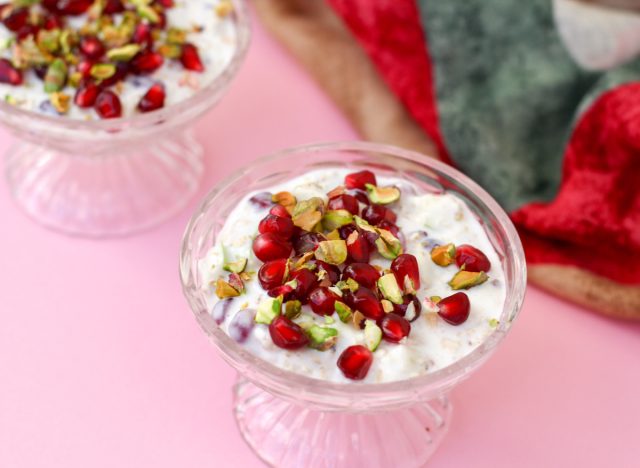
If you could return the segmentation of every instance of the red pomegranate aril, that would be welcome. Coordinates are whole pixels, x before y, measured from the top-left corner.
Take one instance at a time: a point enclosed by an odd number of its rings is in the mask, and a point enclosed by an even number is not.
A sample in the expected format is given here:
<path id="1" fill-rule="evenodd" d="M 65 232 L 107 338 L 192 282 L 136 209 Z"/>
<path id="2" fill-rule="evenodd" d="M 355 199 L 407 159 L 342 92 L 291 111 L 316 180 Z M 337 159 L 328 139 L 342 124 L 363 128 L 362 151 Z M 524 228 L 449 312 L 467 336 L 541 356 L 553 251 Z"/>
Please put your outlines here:
<path id="1" fill-rule="evenodd" d="M 365 190 L 357 189 L 351 189 L 353 190 L 349 190 L 348 194 L 354 196 L 359 202 L 364 204 L 366 205 L 370 205 L 371 203 Z"/>
<path id="2" fill-rule="evenodd" d="M 150 74 L 162 66 L 164 62 L 164 58 L 160 53 L 149 50 L 145 50 L 136 55 L 132 60 L 131 63 L 133 71 L 138 74 Z"/>
<path id="3" fill-rule="evenodd" d="M 308 303 L 310 292 L 317 286 L 318 282 L 317 277 L 314 272 L 306 268 L 301 268 L 301 269 L 294 271 L 290 274 L 290 280 L 297 280 L 297 285 L 293 293 L 293 297 L 299 300 L 304 304 Z"/>
<path id="4" fill-rule="evenodd" d="M 350 235 L 347 239 L 347 246 L 348 260 L 352 262 L 367 263 L 370 257 L 370 250 L 369 243 L 363 234 L 357 232 Z"/>
<path id="5" fill-rule="evenodd" d="M 470 245 L 463 244 L 456 247 L 455 260 L 457 266 L 471 272 L 478 272 L 482 271 L 486 272 L 490 270 L 491 266 L 490 262 L 484 253 L 478 249 Z"/>
<path id="6" fill-rule="evenodd" d="M 309 340 L 303 329 L 298 325 L 283 315 L 280 315 L 273 320 L 269 326 L 269 332 L 273 342 L 277 346 L 284 349 L 292 350 L 299 349 L 307 345 Z"/>
<path id="7" fill-rule="evenodd" d="M 25 39 L 29 36 L 36 36 L 39 30 L 39 27 L 34 25 L 28 24 L 21 28 L 17 31 L 16 36 L 19 42 L 20 41 Z"/>
<path id="8" fill-rule="evenodd" d="M 312 291 L 309 296 L 309 303 L 313 312 L 319 315 L 332 315 L 335 311 L 334 307 L 336 300 L 340 300 L 340 297 L 332 291 L 325 287 L 319 287 Z"/>
<path id="9" fill-rule="evenodd" d="M 15 86 L 22 84 L 23 80 L 22 74 L 20 70 L 16 69 L 9 60 L 2 58 L 0 61 L 0 83 L 9 84 Z"/>
<path id="10" fill-rule="evenodd" d="M 442 299 L 437 303 L 438 313 L 445 321 L 453 325 L 460 325 L 466 321 L 470 312 L 470 302 L 468 296 L 463 292 L 459 292 L 457 293 Z"/>
<path id="11" fill-rule="evenodd" d="M 284 218 L 291 218 L 291 216 L 284 206 L 277 204 L 276 203 L 269 211 L 270 214 L 276 216 Z"/>
<path id="12" fill-rule="evenodd" d="M 263 289 L 269 290 L 283 284 L 287 267 L 287 259 L 283 258 L 266 262 L 261 266 L 258 272 L 258 279 Z"/>
<path id="13" fill-rule="evenodd" d="M 373 225 L 377 225 L 385 220 L 391 223 L 395 223 L 397 221 L 397 217 L 395 213 L 390 209 L 383 206 L 374 204 L 367 207 L 363 209 L 362 213 L 362 217 L 368 222 Z"/>
<path id="14" fill-rule="evenodd" d="M 121 1 L 122 0 L 107 0 L 104 6 L 103 13 L 108 14 L 112 14 L 119 13 L 124 11 L 124 7 Z"/>
<path id="15" fill-rule="evenodd" d="M 95 83 L 91 82 L 82 82 L 76 92 L 74 99 L 75 104 L 79 107 L 84 108 L 88 108 L 93 107 L 95 103 L 99 93 L 100 93 L 100 89 Z"/>
<path id="16" fill-rule="evenodd" d="M 119 118 L 122 113 L 121 103 L 119 97 L 113 92 L 109 90 L 102 90 L 96 99 L 94 107 L 99 116 L 104 119 Z"/>
<path id="17" fill-rule="evenodd" d="M 359 213 L 359 204 L 356 198 L 350 195 L 342 194 L 329 199 L 327 206 L 329 210 L 345 210 L 351 213 L 351 214 L 356 215 Z"/>
<path id="18" fill-rule="evenodd" d="M 80 40 L 79 47 L 81 53 L 85 56 L 91 59 L 98 59 L 104 55 L 105 51 L 104 46 L 100 40 L 94 36 L 85 36 Z"/>
<path id="19" fill-rule="evenodd" d="M 164 12 L 155 10 L 158 15 L 158 22 L 152 25 L 154 28 L 161 29 L 161 30 L 166 28 L 167 22 L 166 14 Z"/>
<path id="20" fill-rule="evenodd" d="M 293 234 L 294 227 L 293 222 L 290 218 L 281 217 L 270 214 L 260 221 L 258 228 L 260 233 L 272 233 L 277 235 L 286 240 L 290 239 Z"/>
<path id="21" fill-rule="evenodd" d="M 182 47 L 182 52 L 180 60 L 183 66 L 188 70 L 199 72 L 204 71 L 204 67 L 202 63 L 196 46 L 189 43 L 185 43 Z"/>
<path id="22" fill-rule="evenodd" d="M 395 224 L 390 222 L 386 220 L 382 220 L 378 225 L 379 228 L 387 230 L 391 232 L 394 236 L 398 238 L 400 235 L 400 229 Z"/>
<path id="23" fill-rule="evenodd" d="M 361 345 L 352 345 L 344 350 L 341 354 L 337 362 L 337 365 L 345 377 L 354 380 L 361 380 L 365 378 L 370 368 L 373 361 L 373 353 L 367 348 Z"/>
<path id="24" fill-rule="evenodd" d="M 380 277 L 380 272 L 370 264 L 366 263 L 352 263 L 346 267 L 342 273 L 342 279 L 345 280 L 350 278 L 357 282 L 360 285 L 371 289 L 375 287 L 377 281 Z"/>
<path id="25" fill-rule="evenodd" d="M 368 318 L 377 321 L 384 317 L 385 313 L 379 300 L 375 293 L 371 290 L 365 287 L 359 287 L 352 295 L 349 299 L 350 305 L 351 307 L 359 311 Z"/>
<path id="26" fill-rule="evenodd" d="M 63 25 L 63 21 L 62 20 L 59 16 L 51 14 L 49 14 L 45 17 L 43 27 L 47 30 L 58 29 L 62 29 Z"/>
<path id="27" fill-rule="evenodd" d="M 6 28 L 13 32 L 17 32 L 26 25 L 28 20 L 29 14 L 29 10 L 26 8 L 14 8 L 2 21 Z"/>
<path id="28" fill-rule="evenodd" d="M 402 304 L 393 304 L 393 313 L 403 317 L 410 322 L 415 321 L 421 314 L 422 306 L 418 298 L 414 296 L 405 296 Z"/>
<path id="29" fill-rule="evenodd" d="M 324 237 L 317 233 L 305 233 L 296 239 L 294 244 L 295 248 L 296 255 L 302 255 L 305 253 L 315 250 L 320 242 L 324 240 Z"/>
<path id="30" fill-rule="evenodd" d="M 315 260 L 316 267 L 317 265 L 318 272 L 323 271 L 325 272 L 325 277 L 333 284 L 337 283 L 340 279 L 341 273 L 340 269 L 336 266 L 325 262 L 320 260 Z"/>
<path id="31" fill-rule="evenodd" d="M 294 289 L 291 285 L 287 284 L 277 286 L 269 290 L 268 290 L 267 294 L 271 297 L 278 297 L 282 295 L 283 301 L 287 301 L 293 297 Z"/>
<path id="32" fill-rule="evenodd" d="M 139 102 L 137 107 L 140 112 L 144 113 L 153 111 L 164 107 L 165 97 L 166 97 L 164 85 L 157 83 L 152 85 Z"/>
<path id="33" fill-rule="evenodd" d="M 253 251 L 257 258 L 264 262 L 277 259 L 288 258 L 291 252 L 292 248 L 291 244 L 274 233 L 265 233 L 257 236 L 253 243 Z"/>
<path id="34" fill-rule="evenodd" d="M 42 65 L 38 66 L 34 66 L 33 69 L 34 72 L 39 79 L 44 80 L 45 77 L 48 69 L 49 68 L 45 65 Z"/>
<path id="35" fill-rule="evenodd" d="M 91 77 L 91 69 L 95 63 L 93 61 L 86 59 L 82 59 L 84 60 L 80 60 L 76 67 L 78 72 L 82 75 L 83 78 L 87 78 Z"/>
<path id="36" fill-rule="evenodd" d="M 342 239 L 346 240 L 352 232 L 357 231 L 356 225 L 352 223 L 339 227 L 338 230 L 339 234 Z"/>
<path id="37" fill-rule="evenodd" d="M 139 23 L 136 27 L 132 39 L 134 43 L 142 45 L 148 45 L 151 41 L 151 29 L 149 25 L 145 23 Z"/>
<path id="38" fill-rule="evenodd" d="M 420 277 L 418 263 L 416 257 L 411 254 L 401 254 L 392 261 L 390 269 L 393 272 L 399 286 L 408 293 L 415 293 L 420 287 Z"/>
<path id="39" fill-rule="evenodd" d="M 389 342 L 398 343 L 410 334 L 411 328 L 409 321 L 402 317 L 396 314 L 387 314 L 381 321 L 381 327 L 384 339 Z"/>
<path id="40" fill-rule="evenodd" d="M 110 77 L 106 79 L 101 82 L 101 86 L 108 87 L 114 85 L 118 82 L 124 80 L 129 72 L 130 67 L 128 63 L 124 62 L 120 62 L 116 64 L 116 72 Z"/>
<path id="41" fill-rule="evenodd" d="M 56 9 L 60 12 L 67 15 L 79 15 L 85 13 L 91 6 L 93 4 L 93 0 L 58 0 L 56 3 Z"/>
<path id="42" fill-rule="evenodd" d="M 345 176 L 345 187 L 348 189 L 358 189 L 365 190 L 367 184 L 377 185 L 376 177 L 372 172 L 367 170 L 363 170 L 358 172 L 352 173 Z"/>

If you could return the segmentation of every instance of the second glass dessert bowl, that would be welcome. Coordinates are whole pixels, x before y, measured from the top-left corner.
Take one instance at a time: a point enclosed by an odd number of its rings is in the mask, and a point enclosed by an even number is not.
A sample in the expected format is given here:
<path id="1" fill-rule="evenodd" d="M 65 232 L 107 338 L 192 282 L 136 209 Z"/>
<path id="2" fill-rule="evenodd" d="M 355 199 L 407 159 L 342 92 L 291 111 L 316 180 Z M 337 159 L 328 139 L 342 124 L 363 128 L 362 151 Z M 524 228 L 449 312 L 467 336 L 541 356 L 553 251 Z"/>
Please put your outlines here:
<path id="1" fill-rule="evenodd" d="M 192 128 L 198 117 L 218 103 L 236 74 L 246 54 L 250 39 L 249 19 L 243 0 L 232 0 L 233 11 L 230 15 L 235 27 L 235 48 L 230 61 L 221 73 L 187 99 L 152 112 L 114 119 L 89 121 L 47 115 L 15 107 L 4 101 L 0 102 L 0 122 L 14 135 L 14 141 L 6 155 L 6 176 L 10 190 L 19 206 L 35 221 L 48 227 L 68 234 L 95 237 L 123 235 L 148 228 L 166 219 L 183 208 L 198 188 L 204 168 L 202 145 L 194 138 Z"/>
<path id="2" fill-rule="evenodd" d="M 526 284 L 526 268 L 521 243 L 507 215 L 485 191 L 459 172 L 424 155 L 388 146 L 365 143 L 333 143 L 294 148 L 260 160 L 221 183 L 207 196 L 187 227 L 181 250 L 181 276 L 184 292 L 198 322 L 226 361 L 238 370 L 239 378 L 235 388 L 234 412 L 243 437 L 262 460 L 274 466 L 354 467 L 422 466 L 434 452 L 449 428 L 452 408 L 447 396 L 451 389 L 470 375 L 491 355 L 508 332 L 522 305 Z M 313 170 L 332 167 L 346 167 L 355 171 L 369 168 L 377 174 L 403 178 L 425 193 L 449 193 L 463 200 L 480 222 L 499 257 L 505 276 L 506 298 L 498 325 L 485 341 L 463 358 L 446 367 L 421 376 L 399 381 L 382 383 L 338 383 L 315 379 L 281 369 L 253 354 L 230 338 L 216 323 L 207 304 L 207 287 L 198 265 L 213 245 L 229 214 L 241 198 L 253 191 L 260 191 Z"/>

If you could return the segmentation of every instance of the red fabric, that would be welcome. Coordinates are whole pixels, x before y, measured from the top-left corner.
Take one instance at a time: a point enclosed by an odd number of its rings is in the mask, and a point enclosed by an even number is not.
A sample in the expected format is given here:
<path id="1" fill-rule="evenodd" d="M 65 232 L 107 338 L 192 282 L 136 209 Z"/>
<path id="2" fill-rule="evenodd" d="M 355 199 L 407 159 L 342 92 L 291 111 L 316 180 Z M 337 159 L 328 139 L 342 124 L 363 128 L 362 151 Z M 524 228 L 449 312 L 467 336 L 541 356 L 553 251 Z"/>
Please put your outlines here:
<path id="1" fill-rule="evenodd" d="M 372 59 L 383 78 L 436 145 L 441 159 L 451 164 L 439 127 L 437 112 L 433 71 L 415 0 L 334 0 L 327 0 L 342 18 Z"/>
<path id="2" fill-rule="evenodd" d="M 549 204 L 531 203 L 511 215 L 523 237 L 528 261 L 535 263 L 555 263 L 576 265 L 623 283 L 640 284 L 640 83 L 620 86 L 602 95 L 583 115 L 573 133 L 565 154 L 561 188 L 555 200 Z"/>

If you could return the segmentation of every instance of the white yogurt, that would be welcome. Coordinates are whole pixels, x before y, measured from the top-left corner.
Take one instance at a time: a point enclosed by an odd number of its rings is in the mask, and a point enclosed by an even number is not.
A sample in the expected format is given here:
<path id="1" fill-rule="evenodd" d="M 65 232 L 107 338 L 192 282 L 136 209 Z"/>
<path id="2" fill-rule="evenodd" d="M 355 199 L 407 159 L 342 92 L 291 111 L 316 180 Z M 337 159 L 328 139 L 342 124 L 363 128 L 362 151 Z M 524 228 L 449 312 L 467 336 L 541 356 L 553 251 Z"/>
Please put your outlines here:
<path id="1" fill-rule="evenodd" d="M 402 344 L 394 344 L 383 340 L 375 352 L 373 363 L 364 382 L 386 382 L 410 378 L 446 367 L 470 353 L 493 332 L 502 310 L 505 299 L 504 274 L 498 257 L 481 225 L 464 202 L 452 195 L 419 194 L 413 185 L 402 179 L 377 176 L 379 186 L 395 185 L 402 190 L 401 200 L 391 207 L 398 215 L 397 224 L 406 238 L 405 252 L 415 255 L 419 263 L 421 287 L 417 295 L 423 305 L 422 315 L 411 324 L 411 333 Z M 471 301 L 471 311 L 468 320 L 459 326 L 450 325 L 425 307 L 425 300 L 431 296 L 445 297 L 455 293 L 447 283 L 457 271 L 457 266 L 441 267 L 433 263 L 430 257 L 430 251 L 433 245 L 449 243 L 471 244 L 485 253 L 491 263 L 488 282 L 465 291 Z M 281 368 L 312 377 L 337 382 L 353 382 L 344 376 L 335 363 L 344 349 L 355 344 L 364 344 L 364 333 L 349 323 L 342 323 L 334 313 L 335 322 L 329 326 L 337 329 L 339 334 L 336 345 L 328 350 L 320 351 L 308 348 L 288 352 L 272 344 L 267 325 L 256 325 L 242 345 L 256 355 Z M 229 258 L 249 258 L 246 271 L 257 271 L 262 263 L 252 254 L 252 241 L 256 234 L 259 221 L 267 214 L 269 208 L 260 208 L 249 201 L 254 192 L 241 200 L 229 216 L 217 239 L 215 245 L 200 262 L 199 267 L 206 289 L 210 311 L 219 302 L 213 285 L 217 279 L 226 275 L 223 269 L 223 245 Z M 315 197 L 327 198 L 326 193 L 343 183 L 344 176 L 351 171 L 337 168 L 313 171 L 286 183 L 270 188 L 269 192 L 289 191 L 300 200 Z M 269 297 L 255 278 L 245 283 L 246 293 L 231 300 L 222 328 L 233 337 L 235 330 L 230 325 L 238 311 L 247 308 L 256 309 L 261 300 Z M 304 320 L 313 320 L 319 325 L 325 325 L 325 319 L 313 313 L 308 306 L 303 306 Z M 369 262 L 387 268 L 390 263 L 376 253 Z"/>
<path id="2" fill-rule="evenodd" d="M 122 86 L 113 86 L 108 88 L 117 93 L 121 101 L 123 118 L 137 113 L 136 105 L 154 82 L 163 82 L 166 92 L 165 107 L 186 100 L 218 77 L 228 66 L 237 48 L 237 32 L 232 15 L 219 16 L 216 12 L 216 7 L 224 0 L 176 0 L 173 8 L 166 10 L 168 27 L 175 27 L 191 31 L 195 25 L 202 29 L 198 32 L 189 32 L 187 40 L 197 46 L 200 57 L 205 69 L 202 73 L 185 70 L 179 61 L 166 59 L 161 67 L 150 75 L 140 76 L 130 75 L 122 82 Z M 60 115 L 49 102 L 49 96 L 44 90 L 43 81 L 37 77 L 32 70 L 23 74 L 23 85 L 17 86 L 0 83 L 0 98 L 21 108 L 32 111 L 56 116 Z M 72 104 L 68 113 L 63 117 L 87 120 L 100 119 L 92 108 L 83 109 Z M 8 41 L 14 34 L 0 23 L 0 57 L 11 59 L 11 48 Z M 85 15 L 76 18 L 66 17 L 69 24 L 79 27 L 85 22 Z M 73 98 L 76 90 L 68 85 L 61 91 Z M 113 15 L 117 22 L 121 15 Z"/>

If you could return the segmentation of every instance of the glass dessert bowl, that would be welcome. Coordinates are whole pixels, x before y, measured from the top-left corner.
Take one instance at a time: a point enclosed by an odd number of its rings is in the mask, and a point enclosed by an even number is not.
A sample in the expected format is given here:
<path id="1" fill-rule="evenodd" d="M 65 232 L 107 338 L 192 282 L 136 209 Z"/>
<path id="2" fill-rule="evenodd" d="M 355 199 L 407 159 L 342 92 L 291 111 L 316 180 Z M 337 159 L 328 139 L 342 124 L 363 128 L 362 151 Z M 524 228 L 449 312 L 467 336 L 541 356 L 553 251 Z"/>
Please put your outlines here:
<path id="1" fill-rule="evenodd" d="M 41 83 L 30 68 L 10 86 L 3 81 L 1 92 L 16 91 L 5 95 L 0 103 L 0 120 L 15 138 L 6 155 L 6 176 L 11 192 L 19 205 L 34 221 L 67 234 L 97 237 L 123 235 L 151 227 L 178 212 L 197 190 L 203 170 L 203 149 L 193 136 L 192 129 L 196 119 L 219 102 L 244 59 L 250 40 L 249 18 L 243 0 L 218 0 L 207 7 L 214 15 L 213 4 L 226 6 L 224 28 L 215 29 L 216 24 L 191 31 L 172 27 L 172 18 L 180 23 L 182 12 L 167 13 L 168 24 L 152 50 L 148 42 L 109 49 L 97 62 L 111 60 L 106 68 L 127 60 L 135 71 L 115 87 L 116 93 L 104 86 L 95 103 L 95 114 L 91 108 L 80 110 L 79 92 L 89 82 L 100 84 L 99 74 L 105 72 L 105 63 L 96 63 L 88 69 L 91 75 L 74 84 L 78 91 L 75 97 L 71 93 L 71 110 L 60 111 L 59 107 L 31 105 L 29 98 L 51 97 L 42 104 L 57 103 L 56 95 L 75 92 L 70 84 L 79 70 L 68 65 L 68 75 L 59 92 L 41 91 L 42 83 L 51 86 L 50 80 L 55 64 L 50 64 Z M 224 60 L 212 58 L 205 45 L 225 43 Z M 121 105 L 100 97 L 107 91 L 120 96 L 122 113 L 108 114 Z M 189 41 L 192 33 L 201 48 L 199 57 L 196 47 L 187 42 L 180 46 L 169 42 L 169 33 L 174 40 Z M 183 58 L 165 55 L 163 67 L 160 47 L 164 53 L 183 49 Z M 179 10 L 190 6 L 184 3 L 162 2 Z M 3 72 L 9 66 L 6 58 L 2 58 Z M 76 25 L 79 17 L 73 16 L 68 23 Z M 188 47 L 191 55 L 188 63 L 184 57 Z M 133 2 L 144 8 L 150 2 Z M 79 55 L 80 64 L 89 58 Z M 22 82 L 27 85 L 26 89 L 20 88 Z M 181 60 L 184 72 L 179 70 Z"/>
<path id="2" fill-rule="evenodd" d="M 243 436 L 261 459 L 273 466 L 422 466 L 435 450 L 445 434 L 451 420 L 451 407 L 447 395 L 452 388 L 470 375 L 490 356 L 509 330 L 521 307 L 526 284 L 526 268 L 520 241 L 507 216 L 491 197 L 473 182 L 455 170 L 423 155 L 388 146 L 364 143 L 334 143 L 295 148 L 260 160 L 217 186 L 204 201 L 190 222 L 183 241 L 181 256 L 181 277 L 185 294 L 198 322 L 227 362 L 236 368 L 240 376 L 235 388 L 235 415 Z M 482 228 L 495 252 L 494 263 L 499 263 L 503 276 L 505 296 L 503 306 L 486 337 L 474 349 L 450 364 L 404 380 L 374 382 L 370 379 L 361 382 L 312 377 L 288 370 L 256 355 L 230 337 L 218 324 L 220 320 L 212 314 L 209 285 L 211 278 L 202 267 L 234 208 L 247 194 L 263 191 L 312 171 L 326 168 L 347 168 L 351 171 L 370 170 L 381 178 L 389 177 L 406 181 L 425 194 L 448 194 L 463 202 Z"/>

